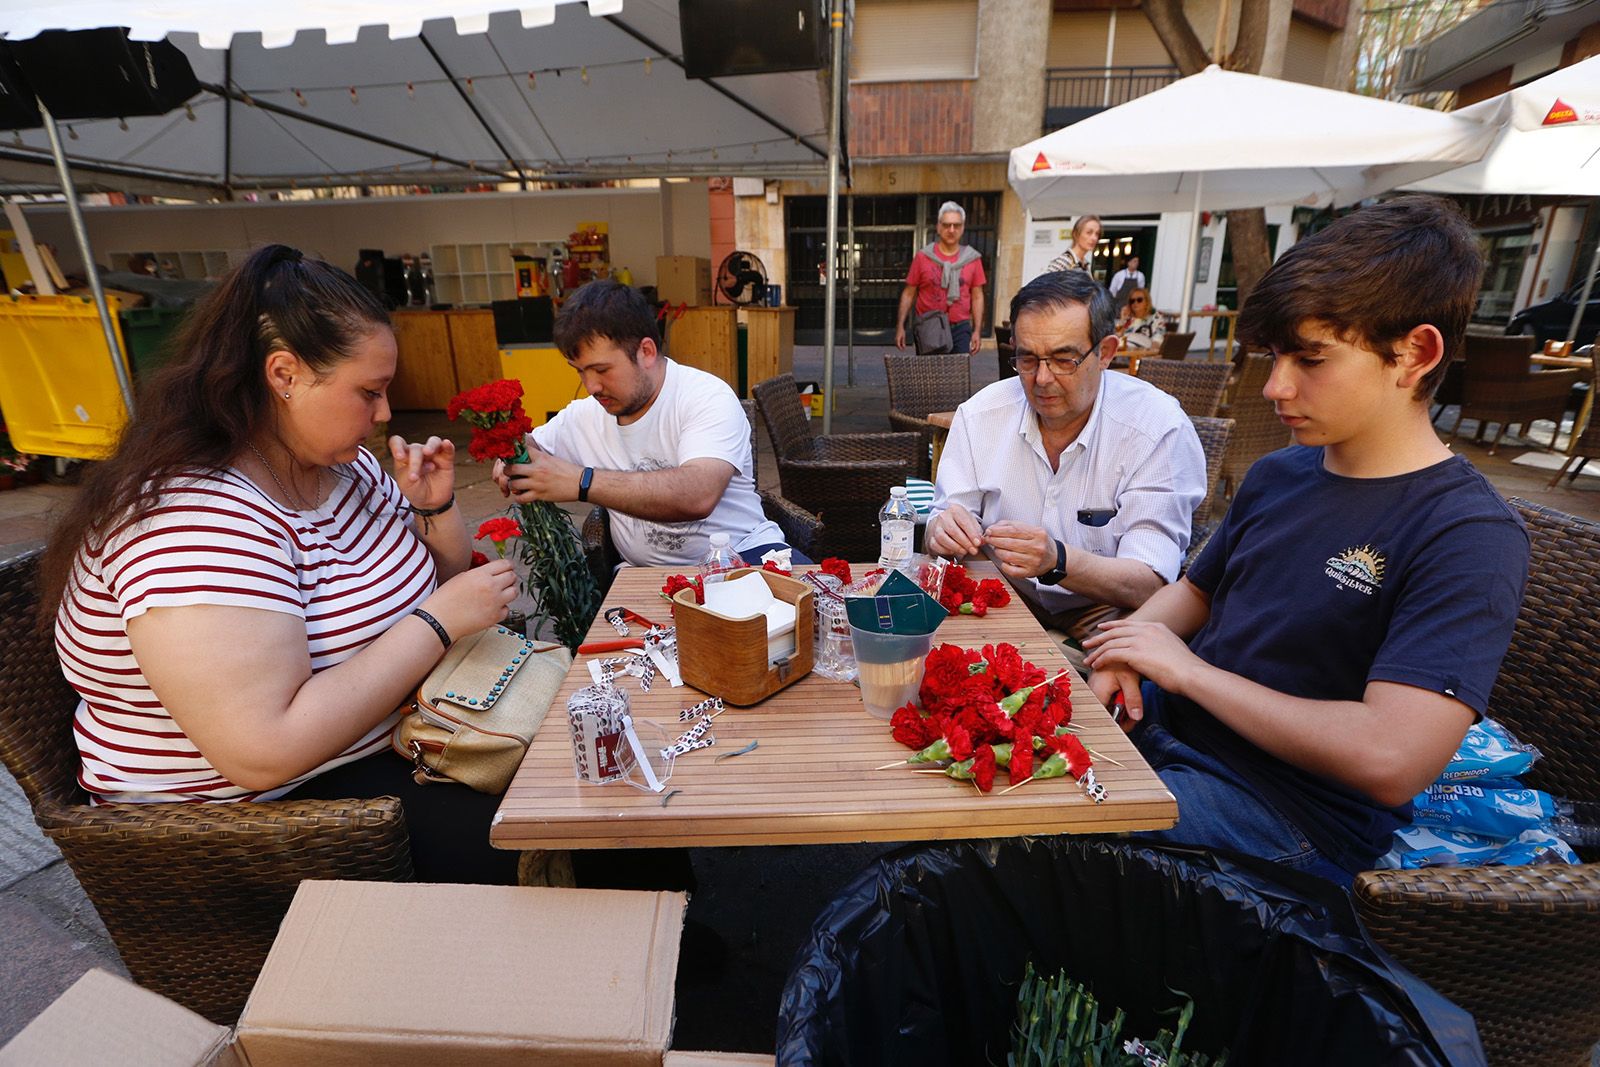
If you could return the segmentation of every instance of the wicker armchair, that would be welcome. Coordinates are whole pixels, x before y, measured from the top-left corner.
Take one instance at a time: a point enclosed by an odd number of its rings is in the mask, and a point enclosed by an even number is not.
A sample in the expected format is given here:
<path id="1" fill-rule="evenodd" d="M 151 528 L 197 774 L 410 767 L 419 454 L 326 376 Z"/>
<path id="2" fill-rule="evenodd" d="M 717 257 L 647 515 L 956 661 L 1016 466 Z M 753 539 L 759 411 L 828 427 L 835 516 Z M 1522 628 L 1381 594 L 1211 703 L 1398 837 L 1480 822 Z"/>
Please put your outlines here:
<path id="1" fill-rule="evenodd" d="M 926 449 L 921 434 L 905 433 L 854 434 L 813 437 L 799 406 L 799 396 L 793 375 L 785 374 L 755 385 L 752 392 L 771 439 L 776 458 L 782 495 L 803 509 L 817 514 L 827 526 L 826 551 L 853 561 L 876 560 L 879 548 L 878 512 L 889 496 L 890 488 L 916 476 Z"/>
<path id="2" fill-rule="evenodd" d="M 1567 458 L 1548 483 L 1547 488 L 1554 488 L 1564 473 L 1568 475 L 1569 486 L 1590 459 L 1600 457 L 1600 420 L 1596 419 L 1591 411 L 1590 417 L 1581 432 L 1574 430 L 1578 435 L 1569 450 Z M 1600 388 L 1600 360 L 1591 370 L 1592 378 L 1590 397 L 1600 396 L 1595 390 Z M 1572 467 L 1575 459 L 1578 465 Z"/>
<path id="3" fill-rule="evenodd" d="M 1251 354 L 1242 357 L 1231 403 L 1225 413 L 1235 424 L 1223 464 L 1222 477 L 1229 498 L 1237 489 L 1251 465 L 1260 457 L 1291 444 L 1291 434 L 1276 415 L 1273 403 L 1262 395 L 1273 366 L 1273 356 Z"/>
<path id="4" fill-rule="evenodd" d="M 76 781 L 79 759 L 71 728 L 77 695 L 63 679 L 50 633 L 37 628 L 37 551 L 0 564 L 0 757 L 27 794 L 37 823 L 58 846 L 101 917 L 134 980 L 221 1024 L 232 1024 L 241 1011 L 299 883 L 304 879 L 409 880 L 412 876 L 408 834 L 399 799 L 255 803 L 111 804 L 91 807 Z"/>
<path id="5" fill-rule="evenodd" d="M 1139 368 L 1138 377 L 1177 398 L 1185 413 L 1193 417 L 1214 417 L 1218 411 L 1231 367 L 1225 363 L 1184 362 L 1162 359 L 1141 361 Z"/>
<path id="6" fill-rule="evenodd" d="M 1353 889 L 1358 910 L 1375 939 L 1413 972 L 1474 1015 L 1490 1064 L 1589 1064 L 1591 1047 L 1600 1039 L 1600 863 L 1592 852 L 1585 864 L 1377 871 L 1359 874 Z M 1513 499 L 1529 528 L 1532 550 L 1529 584 L 1514 635 L 1490 701 L 1490 714 L 1544 753 L 1524 779 L 1528 785 L 1576 800 L 1600 801 L 1600 673 L 1594 669 L 1594 650 L 1600 647 L 1600 615 L 1593 610 L 1593 591 L 1600 582 L 1600 524 Z"/>
<path id="7" fill-rule="evenodd" d="M 1532 336 L 1492 336 L 1469 334 L 1466 338 L 1460 411 L 1451 432 L 1454 437 L 1463 418 L 1474 418 L 1480 422 L 1474 440 L 1481 442 L 1488 423 L 1499 423 L 1499 428 L 1488 449 L 1492 456 L 1509 425 L 1520 423 L 1526 436 L 1535 420 L 1548 419 L 1554 422 L 1551 440 L 1552 448 L 1573 387 L 1581 377 L 1577 370 L 1531 370 L 1530 360 L 1536 341 Z"/>
<path id="8" fill-rule="evenodd" d="M 889 422 L 892 430 L 919 433 L 923 439 L 918 476 L 927 479 L 931 478 L 931 463 L 929 455 L 936 430 L 925 418 L 931 412 L 953 410 L 972 395 L 970 355 L 938 355 L 884 354 L 889 395 Z"/>
<path id="9" fill-rule="evenodd" d="M 1165 333 L 1157 353 L 1161 360 L 1185 360 L 1195 336 L 1193 331 L 1178 333 Z"/>
<path id="10" fill-rule="evenodd" d="M 1234 427 L 1233 419 L 1190 416 L 1201 444 L 1206 466 L 1206 494 L 1193 513 L 1191 523 L 1191 540 L 1183 565 L 1184 572 L 1191 565 L 1220 523 L 1222 513 L 1215 507 L 1223 461 Z"/>

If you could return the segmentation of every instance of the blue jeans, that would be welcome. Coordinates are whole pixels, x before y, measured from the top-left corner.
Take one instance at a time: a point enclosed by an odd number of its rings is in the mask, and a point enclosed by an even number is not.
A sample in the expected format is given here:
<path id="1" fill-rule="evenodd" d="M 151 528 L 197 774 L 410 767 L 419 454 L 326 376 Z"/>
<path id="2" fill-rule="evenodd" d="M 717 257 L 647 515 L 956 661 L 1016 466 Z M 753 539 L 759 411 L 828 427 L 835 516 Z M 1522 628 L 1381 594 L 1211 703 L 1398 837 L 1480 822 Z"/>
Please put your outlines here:
<path id="1" fill-rule="evenodd" d="M 973 323 L 971 319 L 960 322 L 952 322 L 951 327 L 952 344 L 951 351 L 956 354 L 968 354 L 972 337 Z"/>
<path id="2" fill-rule="evenodd" d="M 1219 760 L 1180 741 L 1164 727 L 1150 697 L 1151 684 L 1145 684 L 1146 717 L 1130 738 L 1178 801 L 1179 823 L 1167 830 L 1146 831 L 1131 835 L 1145 840 L 1237 851 L 1331 881 L 1348 890 L 1354 875 L 1328 860 L 1307 840 L 1303 832 L 1262 795 Z"/>

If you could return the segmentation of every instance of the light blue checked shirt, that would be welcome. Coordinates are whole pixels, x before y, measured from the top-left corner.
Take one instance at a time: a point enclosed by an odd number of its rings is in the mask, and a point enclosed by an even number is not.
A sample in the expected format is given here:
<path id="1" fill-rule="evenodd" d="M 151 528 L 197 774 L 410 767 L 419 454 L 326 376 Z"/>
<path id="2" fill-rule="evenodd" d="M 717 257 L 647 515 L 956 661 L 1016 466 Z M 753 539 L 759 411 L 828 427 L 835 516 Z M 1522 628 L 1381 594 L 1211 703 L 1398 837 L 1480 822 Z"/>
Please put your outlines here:
<path id="1" fill-rule="evenodd" d="M 984 528 L 1002 519 L 1043 526 L 1053 538 L 1104 557 L 1141 560 L 1168 583 L 1176 579 L 1190 541 L 1192 513 L 1205 494 L 1205 460 L 1197 434 L 1175 398 L 1122 372 L 1104 372 L 1092 415 L 1075 441 L 1063 450 L 1057 471 L 1050 468 L 1038 423 L 1019 378 L 1004 379 L 981 390 L 958 408 L 939 463 L 931 514 L 935 516 L 957 502 L 974 514 Z M 1049 613 L 1068 611 L 1089 603 L 1088 599 L 1061 588 L 1030 581 L 1019 586 Z M 1118 512 L 1105 527 L 1090 527 L 1076 521 L 1079 509 L 1115 508 Z"/>

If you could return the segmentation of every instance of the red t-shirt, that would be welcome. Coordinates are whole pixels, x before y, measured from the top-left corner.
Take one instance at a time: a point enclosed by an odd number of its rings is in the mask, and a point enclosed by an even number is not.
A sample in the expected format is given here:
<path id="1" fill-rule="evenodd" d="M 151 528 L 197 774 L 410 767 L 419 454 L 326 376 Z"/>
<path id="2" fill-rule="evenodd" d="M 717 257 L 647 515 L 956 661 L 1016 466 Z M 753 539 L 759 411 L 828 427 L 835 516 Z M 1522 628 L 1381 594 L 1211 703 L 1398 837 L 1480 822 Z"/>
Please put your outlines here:
<path id="1" fill-rule="evenodd" d="M 942 284 L 942 270 L 920 251 L 914 256 L 905 284 L 918 287 L 915 305 L 915 315 L 946 308 L 946 294 Z M 986 278 L 980 258 L 973 260 L 962 268 L 959 287 L 959 298 L 948 307 L 950 321 L 955 324 L 971 319 L 971 289 L 986 284 Z M 935 245 L 934 252 L 942 261 L 953 263 L 959 253 L 945 257 Z"/>

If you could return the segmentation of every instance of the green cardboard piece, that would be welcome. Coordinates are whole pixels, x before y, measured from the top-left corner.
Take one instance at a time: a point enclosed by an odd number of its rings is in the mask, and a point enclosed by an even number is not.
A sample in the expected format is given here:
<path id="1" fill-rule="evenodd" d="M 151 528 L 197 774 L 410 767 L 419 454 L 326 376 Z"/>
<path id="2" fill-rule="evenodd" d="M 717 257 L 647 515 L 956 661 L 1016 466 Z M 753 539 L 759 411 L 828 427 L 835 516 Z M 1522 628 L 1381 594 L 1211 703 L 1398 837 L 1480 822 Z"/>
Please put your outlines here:
<path id="1" fill-rule="evenodd" d="M 860 630 L 901 635 L 918 635 L 933 633 L 948 614 L 938 601 L 926 593 L 910 578 L 900 571 L 892 571 L 873 596 L 846 597 L 847 615 L 851 624 Z"/>

